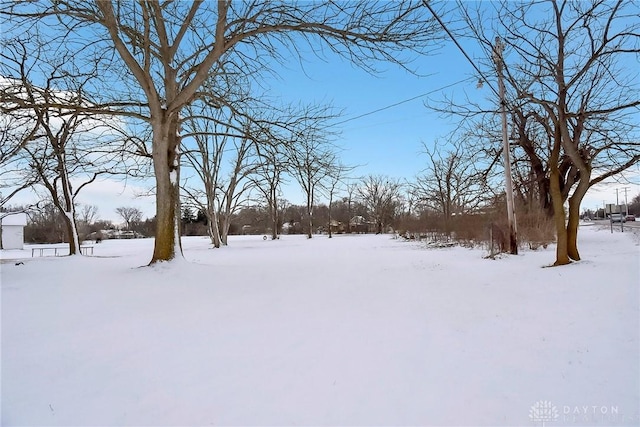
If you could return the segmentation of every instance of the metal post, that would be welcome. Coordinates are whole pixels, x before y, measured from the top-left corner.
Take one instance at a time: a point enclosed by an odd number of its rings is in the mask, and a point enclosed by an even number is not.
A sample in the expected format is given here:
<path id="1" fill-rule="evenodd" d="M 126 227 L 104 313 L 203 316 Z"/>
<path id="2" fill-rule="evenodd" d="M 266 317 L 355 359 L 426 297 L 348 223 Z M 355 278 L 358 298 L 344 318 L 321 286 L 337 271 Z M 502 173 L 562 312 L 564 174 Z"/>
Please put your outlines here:
<path id="1" fill-rule="evenodd" d="M 493 51 L 493 59 L 496 65 L 498 78 L 500 102 L 502 121 L 503 151 L 505 175 L 505 185 L 510 242 L 510 253 L 514 255 L 518 253 L 517 240 L 517 230 L 513 192 L 513 188 L 510 158 L 510 150 L 508 138 L 505 90 L 502 73 L 503 65 L 502 53 L 504 46 L 499 37 L 496 37 L 496 42 Z"/>

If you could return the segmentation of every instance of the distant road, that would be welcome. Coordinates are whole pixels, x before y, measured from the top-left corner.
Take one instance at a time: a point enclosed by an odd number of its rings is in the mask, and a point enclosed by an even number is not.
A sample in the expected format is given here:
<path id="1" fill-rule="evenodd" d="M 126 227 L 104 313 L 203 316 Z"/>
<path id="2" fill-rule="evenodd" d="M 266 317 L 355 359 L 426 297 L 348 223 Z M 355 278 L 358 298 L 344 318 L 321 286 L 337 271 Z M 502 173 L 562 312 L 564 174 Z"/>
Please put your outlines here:
<path id="1" fill-rule="evenodd" d="M 636 230 L 636 229 L 640 229 L 640 222 L 638 219 L 635 221 L 628 221 L 623 224 L 624 229 L 630 228 Z M 604 227 L 610 228 L 610 221 L 608 220 L 594 220 L 593 223 L 599 226 Z M 613 225 L 614 229 L 620 229 L 620 223 L 614 223 Z"/>
<path id="2" fill-rule="evenodd" d="M 624 223 L 624 227 L 636 228 L 640 228 L 640 221 L 636 220 L 637 221 L 628 221 Z"/>

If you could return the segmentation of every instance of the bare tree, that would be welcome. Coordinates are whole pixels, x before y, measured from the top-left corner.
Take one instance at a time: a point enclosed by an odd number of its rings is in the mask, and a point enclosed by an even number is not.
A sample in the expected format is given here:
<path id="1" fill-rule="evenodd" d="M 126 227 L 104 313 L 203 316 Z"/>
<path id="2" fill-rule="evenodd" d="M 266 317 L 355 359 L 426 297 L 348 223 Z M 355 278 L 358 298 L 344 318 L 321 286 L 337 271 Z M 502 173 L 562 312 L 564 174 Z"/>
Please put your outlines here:
<path id="1" fill-rule="evenodd" d="M 125 229 L 130 230 L 132 226 L 138 223 L 142 220 L 143 214 L 141 210 L 137 208 L 133 207 L 119 207 L 114 210 L 121 217 L 122 217 L 125 223 Z"/>
<path id="2" fill-rule="evenodd" d="M 106 35 L 107 42 L 90 45 L 90 53 L 95 54 L 105 47 L 115 49 L 125 67 L 133 76 L 141 93 L 140 105 L 147 109 L 146 118 L 153 131 L 152 150 L 156 188 L 157 231 L 152 262 L 174 259 L 179 243 L 178 175 L 179 155 L 178 116 L 181 110 L 192 102 L 203 84 L 212 72 L 222 72 L 221 62 L 234 55 L 246 74 L 268 67 L 269 61 L 289 61 L 291 53 L 302 56 L 302 50 L 296 49 L 302 43 L 312 47 L 314 53 L 320 55 L 323 47 L 372 72 L 376 62 L 382 60 L 401 64 L 407 58 L 398 54 L 410 50 L 422 52 L 426 44 L 432 42 L 437 31 L 420 2 L 301 2 L 236 2 L 221 0 L 217 2 L 171 2 L 57 1 L 28 4 L 16 1 L 5 4 L 1 10 L 19 24 L 33 25 L 34 21 L 69 34 L 88 34 L 87 26 L 95 27 L 93 34 Z M 58 20 L 48 20 L 46 16 L 56 16 Z"/>
<path id="3" fill-rule="evenodd" d="M 431 150 L 423 143 L 424 151 L 429 160 L 427 167 L 422 175 L 418 176 L 411 186 L 411 193 L 418 203 L 440 213 L 443 217 L 445 232 L 451 232 L 450 222 L 453 215 L 459 215 L 468 213 L 476 209 L 486 201 L 487 189 L 487 183 L 481 172 L 476 171 L 474 157 L 465 151 L 462 139 L 447 146 L 446 150 L 436 142 Z"/>
<path id="4" fill-rule="evenodd" d="M 25 233 L 24 237 L 26 242 L 49 243 L 59 243 L 64 242 L 67 232 L 64 221 L 61 217 L 63 216 L 58 207 L 54 205 L 51 201 L 44 198 L 37 208 L 30 209 L 28 216 L 29 219 L 28 224 L 30 226 L 25 228 Z"/>
<path id="5" fill-rule="evenodd" d="M 191 123 L 191 131 L 199 149 L 185 151 L 184 156 L 190 167 L 196 172 L 203 189 L 189 187 L 183 188 L 189 196 L 206 215 L 208 223 L 208 232 L 214 246 L 228 245 L 228 234 L 233 213 L 241 206 L 251 188 L 247 178 L 256 168 L 250 157 L 253 141 L 245 136 L 234 135 L 230 133 L 228 125 L 219 125 L 215 124 L 209 129 L 203 129 L 196 131 L 197 123 Z M 222 170 L 225 165 L 224 160 L 230 157 L 227 170 Z"/>
<path id="6" fill-rule="evenodd" d="M 77 210 L 78 212 L 78 220 L 82 222 L 87 225 L 91 224 L 98 219 L 98 206 L 85 204 L 80 206 Z"/>
<path id="7" fill-rule="evenodd" d="M 250 157 L 256 153 L 251 147 L 256 143 L 251 135 L 251 128 L 256 127 L 255 122 L 261 109 L 252 107 L 256 101 L 247 94 L 248 81 L 243 85 L 237 85 L 241 89 L 236 89 L 233 83 L 227 83 L 224 99 L 218 97 L 213 93 L 203 93 L 201 100 L 187 109 L 189 115 L 184 119 L 185 137 L 192 137 L 196 144 L 194 148 L 184 144 L 184 157 L 189 167 L 194 170 L 198 178 L 198 183 L 186 189 L 193 200 L 197 200 L 200 207 L 206 214 L 208 221 L 208 231 L 214 246 L 227 245 L 229 229 L 232 215 L 242 203 L 250 188 L 247 177 L 256 167 Z M 216 86 L 209 82 L 206 87 Z M 197 189 L 202 184 L 202 190 Z M 202 194 L 201 199 L 196 194 Z"/>
<path id="8" fill-rule="evenodd" d="M 98 73 L 94 63 L 79 69 L 72 65 L 72 55 L 64 51 L 53 58 L 47 57 L 50 40 L 44 40 L 37 32 L 30 29 L 24 34 L 19 34 L 6 40 L 2 52 L 1 74 L 5 76 L 2 82 L 2 99 L 0 103 L 3 123 L 13 125 L 6 129 L 11 146 L 8 157 L 12 164 L 11 181 L 21 181 L 12 194 L 30 184 L 44 187 L 53 205 L 60 210 L 65 227 L 71 255 L 79 253 L 79 240 L 76 207 L 76 198 L 81 190 L 92 183 L 100 176 L 133 173 L 135 169 L 121 149 L 125 137 L 117 120 L 107 120 L 107 116 L 88 112 L 94 104 L 87 93 Z"/>
<path id="9" fill-rule="evenodd" d="M 358 193 L 358 187 L 359 189 L 358 181 L 362 178 L 356 178 L 356 180 L 351 181 L 347 181 L 345 184 L 346 195 L 347 213 L 349 224 L 349 234 L 351 231 L 351 220 L 353 216 L 353 206 L 356 200 Z"/>
<path id="10" fill-rule="evenodd" d="M 186 136 L 190 136 L 196 145 L 193 149 L 183 145 L 184 159 L 193 170 L 198 178 L 197 188 L 183 187 L 190 197 L 205 213 L 207 218 L 208 233 L 215 248 L 220 247 L 221 241 L 219 226 L 217 200 L 218 194 L 219 178 L 223 156 L 227 142 L 231 137 L 228 132 L 229 125 L 221 124 L 215 119 L 221 111 L 204 105 L 201 112 L 195 114 L 193 108 L 189 108 L 189 116 L 185 119 L 184 126 L 187 131 Z"/>
<path id="11" fill-rule="evenodd" d="M 83 204 L 79 204 L 76 208 L 77 218 L 77 222 L 79 234 L 81 240 L 86 238 L 90 233 L 90 228 L 93 223 L 98 219 L 98 207 L 94 205 Z"/>
<path id="12" fill-rule="evenodd" d="M 362 180 L 357 190 L 359 199 L 366 206 L 370 216 L 375 221 L 377 233 L 383 233 L 387 226 L 390 225 L 395 218 L 396 210 L 399 206 L 402 198 L 401 193 L 402 185 L 399 180 L 380 175 L 370 175 L 362 179 Z"/>
<path id="13" fill-rule="evenodd" d="M 333 219 L 332 215 L 334 200 L 334 198 L 339 191 L 340 187 L 344 185 L 347 173 L 354 168 L 338 163 L 336 163 L 330 166 L 326 182 L 322 186 L 322 191 L 326 196 L 328 200 L 328 206 L 329 226 L 328 237 L 332 238 L 332 226 L 331 226 Z M 350 217 L 346 220 L 349 221 Z"/>
<path id="14" fill-rule="evenodd" d="M 639 50 L 640 23 L 636 18 L 639 10 L 636 2 L 594 0 L 590 1 L 551 1 L 543 3 L 502 3 L 493 22 L 499 25 L 496 32 L 481 28 L 479 16 L 466 11 L 467 22 L 473 30 L 474 36 L 485 45 L 488 56 L 493 46 L 495 32 L 504 33 L 506 42 L 505 71 L 510 94 L 509 109 L 518 111 L 514 116 L 516 134 L 513 139 L 531 159 L 532 170 L 541 192 L 549 191 L 558 240 L 555 265 L 562 265 L 580 259 L 577 243 L 580 203 L 590 187 L 629 168 L 640 160 L 640 147 L 638 129 L 632 117 L 640 104 L 638 82 L 625 64 L 635 64 Z M 569 200 L 568 222 L 565 218 L 564 203 Z M 542 12 L 548 19 L 538 19 Z"/>
<path id="15" fill-rule="evenodd" d="M 280 230 L 281 206 L 281 185 L 285 180 L 287 175 L 293 175 L 301 185 L 307 196 L 307 216 L 309 220 L 308 236 L 312 231 L 312 214 L 317 188 L 328 171 L 328 165 L 333 162 L 334 154 L 328 150 L 328 144 L 325 138 L 328 134 L 323 125 L 324 121 L 333 116 L 326 114 L 327 109 L 323 107 L 300 109 L 285 107 L 280 109 L 272 108 L 271 113 L 257 119 L 254 116 L 246 129 L 246 137 L 251 140 L 251 156 L 255 158 L 244 169 L 251 185 L 261 196 L 269 212 L 271 237 L 276 240 Z"/>
<path id="16" fill-rule="evenodd" d="M 271 144 L 263 143 L 256 146 L 258 150 L 258 163 L 255 169 L 255 173 L 251 175 L 250 179 L 258 193 L 262 196 L 262 200 L 266 203 L 270 226 L 270 232 L 272 240 L 277 239 L 280 231 L 281 193 L 281 188 L 288 166 L 285 145 L 274 140 Z"/>
<path id="17" fill-rule="evenodd" d="M 0 183 L 0 189 L 5 189 L 5 193 L 0 195 L 0 208 L 10 202 L 13 196 L 37 183 L 37 176 L 33 174 L 25 175 L 23 157 L 21 152 L 24 146 L 38 137 L 39 123 L 29 112 L 19 108 L 17 104 L 7 101 L 11 95 L 6 92 L 14 92 L 20 85 L 8 80 L 0 81 L 0 99 L 3 99 L 0 103 L 0 167 L 2 167 L 2 179 Z"/>
<path id="18" fill-rule="evenodd" d="M 37 183 L 38 175 L 25 173 L 23 150 L 26 145 L 41 137 L 42 130 L 40 124 L 41 117 L 33 113 L 30 108 L 25 108 L 25 101 L 29 97 L 24 88 L 31 66 L 28 62 L 27 58 L 32 55 L 27 42 L 20 38 L 13 40 L 3 40 L 3 48 L 0 52 L 0 106 L 0 164 L 3 170 L 0 188 L 7 189 L 0 199 L 0 208 L 8 203 L 13 196 Z"/>
<path id="19" fill-rule="evenodd" d="M 227 175 L 226 179 L 221 180 L 220 187 L 222 189 L 218 215 L 220 222 L 221 241 L 224 245 L 228 245 L 228 236 L 231 224 L 232 216 L 248 199 L 248 195 L 252 189 L 251 182 L 248 178 L 256 169 L 257 165 L 251 158 L 251 148 L 253 141 L 246 136 L 239 139 L 235 139 L 234 144 L 235 156 L 232 161 L 230 171 Z"/>
<path id="20" fill-rule="evenodd" d="M 637 195 L 633 197 L 629 203 L 628 207 L 629 213 L 637 217 L 640 216 L 640 194 L 637 194 Z"/>
<path id="21" fill-rule="evenodd" d="M 323 181 L 330 173 L 336 162 L 336 155 L 331 144 L 327 121 L 334 116 L 324 107 L 307 107 L 301 113 L 300 129 L 293 132 L 293 137 L 288 147 L 289 165 L 290 172 L 299 184 L 305 195 L 306 201 L 307 231 L 307 237 L 312 239 L 313 223 L 313 211 L 317 196 L 317 192 Z"/>
<path id="22" fill-rule="evenodd" d="M 238 187 L 238 181 L 242 180 L 242 165 L 248 152 L 248 139 L 246 135 L 247 120 L 244 111 L 250 101 L 250 80 L 238 72 L 230 72 L 228 68 L 235 68 L 235 63 L 225 64 L 227 72 L 218 74 L 214 72 L 204 84 L 198 99 L 191 105 L 186 108 L 188 114 L 183 121 L 184 137 L 182 150 L 186 165 L 193 170 L 198 178 L 195 183 L 182 187 L 205 214 L 207 218 L 208 232 L 214 247 L 219 248 L 222 244 L 226 245 L 231 212 L 239 197 L 235 192 Z M 223 177 L 227 172 L 225 166 L 235 147 L 236 163 L 229 178 L 228 187 L 223 182 Z M 190 142 L 195 140 L 195 146 Z"/>
<path id="23" fill-rule="evenodd" d="M 82 189 L 96 180 L 99 175 L 115 173 L 110 154 L 100 155 L 97 146 L 101 145 L 100 151 L 104 150 L 111 136 L 106 136 L 99 117 L 91 116 L 77 112 L 73 107 L 82 100 L 82 87 L 75 93 L 65 93 L 55 89 L 56 81 L 62 70 L 54 68 L 49 76 L 46 86 L 41 88 L 32 85 L 26 75 L 16 82 L 19 88 L 14 91 L 19 94 L 12 101 L 21 103 L 20 114 L 31 114 L 38 126 L 37 132 L 30 137 L 29 143 L 23 145 L 15 157 L 18 164 L 22 166 L 20 174 L 25 182 L 40 184 L 45 187 L 51 198 L 52 203 L 59 209 L 66 227 L 71 256 L 78 253 L 80 244 L 75 210 L 76 198 Z M 53 104 L 61 105 L 68 104 L 70 108 L 51 108 Z"/>

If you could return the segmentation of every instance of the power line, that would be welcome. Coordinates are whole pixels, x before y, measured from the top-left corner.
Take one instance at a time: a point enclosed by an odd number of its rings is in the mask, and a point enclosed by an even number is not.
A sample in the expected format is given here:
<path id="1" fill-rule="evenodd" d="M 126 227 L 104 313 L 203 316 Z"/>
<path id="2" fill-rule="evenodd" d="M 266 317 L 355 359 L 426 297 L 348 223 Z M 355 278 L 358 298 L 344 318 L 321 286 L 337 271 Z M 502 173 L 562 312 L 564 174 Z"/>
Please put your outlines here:
<path id="1" fill-rule="evenodd" d="M 416 96 L 403 100 L 369 112 L 358 115 L 359 116 L 352 117 L 336 123 L 333 125 L 338 125 L 342 124 L 364 117 L 386 110 L 397 106 L 429 95 L 436 92 L 446 89 L 450 87 L 464 82 L 473 79 L 471 78 L 466 78 L 461 80 L 444 86 L 430 91 Z"/>
<path id="2" fill-rule="evenodd" d="M 481 76 L 500 101 L 502 121 L 503 147 L 505 178 L 505 187 L 507 206 L 508 220 L 510 235 L 510 254 L 518 255 L 517 238 L 517 230 L 515 210 L 513 198 L 513 188 L 511 170 L 510 154 L 507 129 L 507 118 L 505 98 L 504 96 L 505 90 L 503 80 L 502 69 L 504 64 L 502 56 L 502 52 L 504 45 L 501 43 L 500 38 L 496 38 L 496 44 L 493 48 L 493 59 L 496 65 L 496 69 L 498 76 L 499 93 L 495 89 L 458 42 L 429 4 L 428 0 L 423 0 L 423 3 L 429 10 L 434 17 L 449 36 L 467 60 Z"/>
<path id="3" fill-rule="evenodd" d="M 488 79 L 484 75 L 475 63 L 466 52 L 462 47 L 457 40 L 445 25 L 444 23 L 431 7 L 429 4 L 428 0 L 423 0 L 423 4 L 428 8 L 431 13 L 440 25 L 449 36 L 468 61 L 474 68 L 479 74 L 491 89 L 496 96 L 500 97 L 499 92 L 490 84 Z"/>
<path id="4" fill-rule="evenodd" d="M 428 0 L 423 0 L 423 4 L 428 8 L 431 13 L 451 39 L 467 60 L 479 74 L 496 96 L 500 97 L 499 93 L 490 83 L 483 73 L 459 43 L 440 18 L 430 6 Z M 368 112 L 336 123 L 334 125 L 339 125 L 389 109 L 425 96 L 469 80 L 469 78 L 464 79 L 459 81 L 405 100 Z"/>

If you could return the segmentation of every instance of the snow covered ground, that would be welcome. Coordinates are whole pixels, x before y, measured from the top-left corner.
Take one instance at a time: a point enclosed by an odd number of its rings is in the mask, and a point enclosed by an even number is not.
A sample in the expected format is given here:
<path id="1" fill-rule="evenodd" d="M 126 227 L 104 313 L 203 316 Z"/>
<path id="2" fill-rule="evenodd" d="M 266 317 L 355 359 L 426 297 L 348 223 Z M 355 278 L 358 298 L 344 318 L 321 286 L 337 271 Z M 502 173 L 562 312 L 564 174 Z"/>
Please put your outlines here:
<path id="1" fill-rule="evenodd" d="M 153 240 L 106 241 L 95 246 L 94 257 L 31 257 L 31 251 L 2 251 L 2 352 L 1 377 L 2 425 L 110 426 L 115 425 L 288 425 L 484 425 L 517 426 L 640 425 L 640 297 L 640 249 L 638 235 L 582 226 L 579 244 L 584 261 L 560 268 L 542 268 L 554 261 L 554 248 L 486 261 L 483 250 L 462 248 L 428 249 L 421 243 L 398 240 L 386 235 L 284 237 L 278 241 L 263 241 L 261 236 L 231 237 L 229 248 L 211 249 L 206 238 L 184 238 L 186 261 L 141 268 L 151 257 Z"/>

